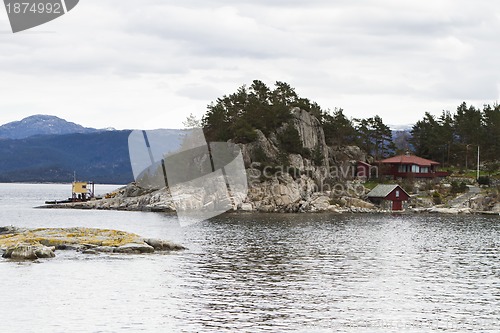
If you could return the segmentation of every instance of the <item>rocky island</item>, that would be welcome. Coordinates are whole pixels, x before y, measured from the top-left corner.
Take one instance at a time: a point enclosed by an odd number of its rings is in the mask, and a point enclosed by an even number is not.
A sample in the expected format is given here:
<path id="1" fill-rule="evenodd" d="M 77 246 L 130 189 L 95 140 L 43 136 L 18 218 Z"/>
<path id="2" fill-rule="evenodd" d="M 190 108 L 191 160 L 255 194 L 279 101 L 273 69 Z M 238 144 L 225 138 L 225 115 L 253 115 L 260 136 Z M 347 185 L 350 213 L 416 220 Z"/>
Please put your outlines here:
<path id="1" fill-rule="evenodd" d="M 500 213 L 500 183 L 496 159 L 499 153 L 499 141 L 492 136 L 485 136 L 483 145 L 488 147 L 484 154 L 490 160 L 484 166 L 493 175 L 483 187 L 478 187 L 479 177 L 467 175 L 463 167 L 462 153 L 468 154 L 472 140 L 459 124 L 469 124 L 470 113 L 482 112 L 460 105 L 456 114 L 445 113 L 438 121 L 428 114 L 409 131 L 397 134 L 377 116 L 364 119 L 350 119 L 339 109 L 324 111 L 316 103 L 301 97 L 286 83 L 276 82 L 274 90 L 256 79 L 249 87 L 243 86 L 236 92 L 218 99 L 210 105 L 202 121 L 194 125 L 202 128 L 207 141 L 213 143 L 229 143 L 238 147 L 244 166 L 249 192 L 227 198 L 228 210 L 247 212 L 277 212 L 281 213 L 324 212 L 338 213 L 353 212 L 390 212 L 391 208 L 371 202 L 367 195 L 377 184 L 397 184 L 408 193 L 410 199 L 404 204 L 405 211 L 439 213 L 468 213 L 479 212 Z M 100 200 L 45 206 L 52 208 L 68 208 L 171 212 L 179 208 L 171 194 L 177 192 L 175 186 L 144 186 L 143 182 L 137 181 L 119 189 Z M 183 183 L 183 207 L 201 211 L 207 207 L 212 208 L 221 199 L 207 188 L 191 187 Z M 422 156 L 413 160 L 427 160 L 431 165 L 385 165 L 381 163 L 390 156 L 396 158 L 410 153 L 410 146 Z M 453 129 L 453 135 L 446 140 L 448 167 L 446 171 L 437 172 L 437 166 L 444 164 L 445 151 L 436 150 L 442 139 L 438 134 L 445 129 Z M 182 171 L 188 167 L 203 168 L 203 162 L 209 160 L 209 156 L 203 156 L 176 167 Z M 500 114 L 500 107 L 482 110 L 484 119 L 491 119 Z M 500 127 L 488 124 L 471 132 L 492 130 Z M 165 179 L 159 168 L 150 179 Z M 394 169 L 388 174 L 388 166 Z"/>
<path id="2" fill-rule="evenodd" d="M 319 120 L 312 114 L 299 108 L 292 108 L 291 113 L 291 121 L 279 128 L 277 132 L 266 136 L 263 131 L 255 129 L 255 141 L 248 143 L 238 143 L 246 169 L 248 188 L 248 196 L 231 198 L 234 211 L 257 212 L 314 212 L 327 211 L 340 213 L 345 211 L 354 212 L 370 212 L 379 210 L 372 203 L 362 200 L 366 190 L 360 181 L 355 180 L 356 165 L 357 161 L 371 160 L 358 146 L 331 147 L 327 145 L 324 131 Z M 84 202 L 80 202 L 43 206 L 50 208 L 68 208 L 168 212 L 175 212 L 175 206 L 168 187 L 156 188 L 142 187 L 140 183 L 132 183 L 111 193 L 104 199 Z M 185 190 L 193 194 L 186 204 L 190 207 L 197 207 L 201 209 L 216 200 L 210 192 L 194 188 Z M 295 144 L 301 148 L 291 152 L 282 147 L 283 136 L 295 136 Z M 318 151 L 322 158 L 311 156 L 311 151 Z M 295 134 L 283 134 L 291 132 Z"/>
<path id="3" fill-rule="evenodd" d="M 143 238 L 135 234 L 121 231 L 105 229 L 81 228 L 49 228 L 27 229 L 9 226 L 5 227 L 0 227 L 0 251 L 3 258 L 17 260 L 35 260 L 45 258 L 54 258 L 56 251 L 69 250 L 80 252 L 86 254 L 110 253 L 129 254 L 136 254 L 160 252 L 177 251 L 185 249 L 183 246 L 167 241 L 157 239 Z"/>

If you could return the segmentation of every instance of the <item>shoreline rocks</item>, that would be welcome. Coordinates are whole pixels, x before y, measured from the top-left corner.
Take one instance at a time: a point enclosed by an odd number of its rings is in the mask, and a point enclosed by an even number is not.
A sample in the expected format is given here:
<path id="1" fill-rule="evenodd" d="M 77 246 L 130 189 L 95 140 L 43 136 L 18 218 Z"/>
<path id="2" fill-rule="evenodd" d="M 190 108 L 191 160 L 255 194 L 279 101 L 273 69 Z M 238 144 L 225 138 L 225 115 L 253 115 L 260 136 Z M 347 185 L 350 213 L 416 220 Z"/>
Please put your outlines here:
<path id="1" fill-rule="evenodd" d="M 183 246 L 167 241 L 156 239 L 146 239 L 134 234 L 116 230 L 85 228 L 54 228 L 24 229 L 13 227 L 0 227 L 0 252 L 3 258 L 15 260 L 35 260 L 55 257 L 55 251 L 70 250 L 80 252 L 84 254 L 112 253 L 123 254 L 139 254 L 161 252 L 179 251 L 185 249 Z"/>
<path id="2" fill-rule="evenodd" d="M 287 173 L 281 173 L 277 176 L 266 180 L 256 179 L 252 173 L 252 169 L 248 169 L 248 176 L 249 189 L 247 197 L 232 197 L 229 211 L 245 213 L 320 213 L 325 212 L 340 213 L 380 213 L 391 212 L 364 200 L 366 198 L 361 194 L 351 195 L 344 193 L 339 196 L 332 191 L 316 192 L 316 186 L 312 178 L 306 175 L 295 177 Z M 43 206 L 38 208 L 63 208 L 132 211 L 171 213 L 175 214 L 175 205 L 168 188 L 164 188 L 157 190 L 145 190 L 132 183 L 118 190 L 113 198 L 80 202 Z M 408 208 L 405 212 L 418 213 L 469 214 L 483 214 L 487 212 L 492 215 L 500 214 L 500 205 L 497 198 L 480 193 L 478 193 L 459 206 L 445 205 L 432 206 L 432 201 L 423 199 L 408 203 L 414 208 Z M 216 199 L 206 193 L 201 194 L 192 187 L 183 199 L 185 206 L 192 209 L 210 207 Z M 361 183 L 346 184 L 346 188 L 364 188 Z"/>
<path id="3" fill-rule="evenodd" d="M 55 252 L 55 247 L 48 247 L 41 245 L 33 245 L 25 243 L 16 245 L 7 248 L 2 255 L 3 258 L 17 260 L 34 260 L 46 258 L 51 258 L 55 257 L 54 250 Z"/>
<path id="4" fill-rule="evenodd" d="M 251 212 L 288 213 L 323 212 L 331 211 L 340 213 L 364 208 L 360 211 L 380 212 L 379 208 L 361 198 L 345 196 L 334 198 L 331 191 L 321 192 L 316 192 L 316 186 L 312 178 L 306 175 L 295 178 L 284 172 L 277 177 L 262 182 L 254 180 L 252 172 L 248 172 L 249 189 L 247 197 L 233 196 L 230 200 L 231 211 Z M 132 183 L 120 189 L 114 197 L 84 202 L 80 202 L 46 205 L 37 208 L 62 208 L 85 209 L 130 211 L 175 213 L 175 205 L 168 188 L 164 188 L 154 191 L 141 191 L 136 184 Z M 200 212 L 218 199 L 209 193 L 201 193 L 199 189 L 185 189 L 184 205 L 193 209 L 200 206 Z M 136 196 L 129 197 L 127 193 L 141 193 Z"/>
<path id="5" fill-rule="evenodd" d="M 344 196 L 333 200 L 327 193 L 321 192 L 310 194 L 304 199 L 299 195 L 293 198 L 279 191 L 277 196 L 262 190 L 256 190 L 257 194 L 250 192 L 251 197 L 244 200 L 240 203 L 238 203 L 228 212 L 239 213 L 327 213 L 327 212 L 339 214 L 346 213 L 393 213 L 392 211 L 384 209 L 364 200 L 357 198 Z M 36 208 L 63 209 L 84 209 L 107 210 L 152 212 L 167 213 L 175 213 L 175 209 L 170 206 L 170 202 L 162 207 L 159 205 L 152 206 L 148 204 L 147 196 L 157 196 L 156 191 L 150 194 L 146 194 L 138 198 L 130 198 L 126 197 L 120 198 L 106 199 L 84 202 L 41 206 Z M 426 207 L 424 208 L 409 208 L 404 212 L 417 213 L 429 212 L 434 208 L 440 207 Z M 144 203 L 144 205 L 135 203 L 138 199 Z M 441 212 L 440 208 L 433 211 L 433 213 Z M 158 191 L 167 191 L 165 188 Z M 270 194 L 266 198 L 266 194 Z"/>

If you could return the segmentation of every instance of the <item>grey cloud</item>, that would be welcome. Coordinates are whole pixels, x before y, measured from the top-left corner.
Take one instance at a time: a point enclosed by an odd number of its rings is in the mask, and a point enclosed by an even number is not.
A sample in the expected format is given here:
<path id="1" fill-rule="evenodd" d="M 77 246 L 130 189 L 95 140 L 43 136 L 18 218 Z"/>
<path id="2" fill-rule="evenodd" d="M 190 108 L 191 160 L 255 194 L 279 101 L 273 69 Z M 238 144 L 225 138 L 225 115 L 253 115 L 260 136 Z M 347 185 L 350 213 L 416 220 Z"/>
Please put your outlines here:
<path id="1" fill-rule="evenodd" d="M 165 7 L 164 9 L 149 13 L 151 21 L 137 21 L 128 27 L 128 31 L 149 36 L 153 35 L 165 41 L 172 41 L 183 45 L 186 52 L 191 55 L 230 58 L 238 57 L 261 58 L 268 58 L 283 57 L 288 55 L 293 46 L 293 36 L 285 31 L 259 23 L 255 18 L 246 16 L 233 8 L 216 8 L 194 9 L 174 7 Z"/>
<path id="2" fill-rule="evenodd" d="M 219 97 L 226 93 L 217 88 L 210 85 L 198 84 L 190 84 L 183 86 L 176 91 L 181 96 L 205 101 L 209 101 L 214 100 Z"/>
<path id="3" fill-rule="evenodd" d="M 301 0 L 283 1 L 248 0 L 242 1 L 218 0 L 211 1 L 191 0 L 176 2 L 169 0 L 143 0 L 140 5 L 129 0 L 85 0 L 60 21 L 50 26 L 57 33 L 12 36 L 0 34 L 0 74 L 15 81 L 11 85 L 22 87 L 26 81 L 45 76 L 55 92 L 63 85 L 95 84 L 93 92 L 104 86 L 103 79 L 112 76 L 117 80 L 145 83 L 152 76 L 164 82 L 175 82 L 164 89 L 186 103 L 186 110 L 208 104 L 213 99 L 232 92 L 231 88 L 250 83 L 252 79 L 264 79 L 270 84 L 277 80 L 288 81 L 304 97 L 331 101 L 333 96 L 357 99 L 373 95 L 386 102 L 372 108 L 370 113 L 399 108 L 396 104 L 406 99 L 427 105 L 457 99 L 457 103 L 466 98 L 490 101 L 498 95 L 497 86 L 500 80 L 497 59 L 500 47 L 497 35 L 500 28 L 500 4 L 483 0 L 472 2 L 461 0 L 450 2 L 403 2 L 394 0 L 358 1 Z M 114 101 L 116 109 L 127 108 L 130 100 Z M 16 104 L 7 95 L 1 106 Z M 327 109 L 342 105 L 321 105 Z M 158 94 L 158 105 L 165 96 Z M 364 110 L 346 110 L 347 114 Z"/>

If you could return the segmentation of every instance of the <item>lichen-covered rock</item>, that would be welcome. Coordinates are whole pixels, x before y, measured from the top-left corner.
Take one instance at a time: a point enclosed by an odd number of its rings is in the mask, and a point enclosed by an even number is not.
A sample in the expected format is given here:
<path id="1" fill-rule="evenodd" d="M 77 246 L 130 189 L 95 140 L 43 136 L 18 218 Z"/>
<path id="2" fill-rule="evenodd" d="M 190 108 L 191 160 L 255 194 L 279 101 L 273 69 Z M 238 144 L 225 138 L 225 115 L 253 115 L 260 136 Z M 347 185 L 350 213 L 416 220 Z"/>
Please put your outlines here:
<path id="1" fill-rule="evenodd" d="M 85 245 L 81 244 L 62 244 L 55 246 L 56 251 L 57 250 L 76 251 L 83 251 L 88 248 Z"/>
<path id="2" fill-rule="evenodd" d="M 144 239 L 144 242 L 148 245 L 154 248 L 154 250 L 159 251 L 174 251 L 185 250 L 185 247 L 182 246 L 169 241 L 162 240 L 149 238 L 150 239 Z"/>
<path id="3" fill-rule="evenodd" d="M 113 253 L 115 249 L 115 247 L 107 246 L 99 246 L 92 249 L 92 250 L 97 252 L 108 253 Z"/>
<path id="4" fill-rule="evenodd" d="M 12 246 L 21 243 L 27 243 L 31 245 L 41 244 L 49 247 L 53 246 L 59 249 L 65 246 L 83 246 L 87 247 L 92 246 L 118 246 L 131 243 L 142 238 L 138 235 L 121 231 L 105 229 L 81 228 L 40 228 L 38 229 L 30 229 L 23 232 L 6 235 L 0 235 L 0 246 Z"/>
<path id="5" fill-rule="evenodd" d="M 34 260 L 38 259 L 38 258 L 35 252 L 35 248 L 32 246 L 28 244 L 21 244 L 21 245 L 11 248 L 7 249 L 6 254 L 8 255 L 5 257 L 15 260 Z"/>
<path id="6" fill-rule="evenodd" d="M 330 198 L 326 196 L 319 196 L 318 198 L 314 199 L 311 203 L 311 204 L 314 208 L 312 209 L 315 211 L 327 211 L 330 206 Z"/>
<path id="7" fill-rule="evenodd" d="M 55 257 L 55 252 L 54 254 L 55 248 L 56 247 L 48 247 L 42 246 L 40 247 L 36 247 L 35 252 L 36 256 L 41 259 L 42 258 L 51 258 Z"/>
<path id="8" fill-rule="evenodd" d="M 21 256 L 25 257 L 25 259 L 29 260 L 33 260 L 37 259 L 36 255 L 35 255 L 34 251 L 31 251 L 31 246 L 28 244 L 19 244 L 19 246 L 12 246 L 8 248 L 6 248 L 4 253 L 3 253 L 2 257 L 7 259 L 11 259 L 14 252 L 16 252 L 15 258 L 16 257 L 17 258 Z M 26 258 L 30 257 L 33 259 L 28 259 Z"/>
<path id="9" fill-rule="evenodd" d="M 0 250 L 3 257 L 18 260 L 34 260 L 42 258 L 51 258 L 55 256 L 54 250 L 70 250 L 81 251 L 86 254 L 103 252 L 112 253 L 152 253 L 156 251 L 176 251 L 186 249 L 180 245 L 161 240 L 151 239 L 146 240 L 154 246 L 148 244 L 138 235 L 121 231 L 102 229 L 80 228 L 63 228 L 19 229 L 12 227 L 2 227 L 3 232 L 0 236 Z"/>
<path id="10" fill-rule="evenodd" d="M 147 253 L 152 253 L 156 250 L 153 247 L 143 242 L 144 243 L 134 243 L 126 244 L 118 247 L 113 251 L 116 253 L 138 254 Z"/>
<path id="11" fill-rule="evenodd" d="M 24 232 L 26 229 L 14 227 L 15 226 L 3 226 L 5 227 L 0 227 L 0 235 L 13 234 L 17 233 Z"/>
<path id="12" fill-rule="evenodd" d="M 46 246 L 40 245 L 36 246 L 34 245 L 23 243 L 25 244 L 20 244 L 7 248 L 5 253 L 1 256 L 8 259 L 19 260 L 35 260 L 43 258 L 51 258 L 55 257 L 54 248 L 44 247 Z"/>

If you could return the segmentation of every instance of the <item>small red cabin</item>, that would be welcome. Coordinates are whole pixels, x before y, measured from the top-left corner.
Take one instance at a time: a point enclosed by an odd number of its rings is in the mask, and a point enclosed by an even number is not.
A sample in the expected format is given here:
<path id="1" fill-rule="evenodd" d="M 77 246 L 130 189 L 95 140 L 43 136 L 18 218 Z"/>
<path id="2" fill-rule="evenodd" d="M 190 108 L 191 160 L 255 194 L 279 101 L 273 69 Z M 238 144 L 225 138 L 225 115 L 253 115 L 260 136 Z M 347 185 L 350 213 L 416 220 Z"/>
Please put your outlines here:
<path id="1" fill-rule="evenodd" d="M 394 211 L 399 211 L 403 210 L 403 201 L 407 201 L 411 196 L 402 188 L 396 184 L 379 184 L 371 191 L 367 195 L 369 200 L 378 205 L 382 205 L 386 202 L 390 202 L 390 209 Z"/>

